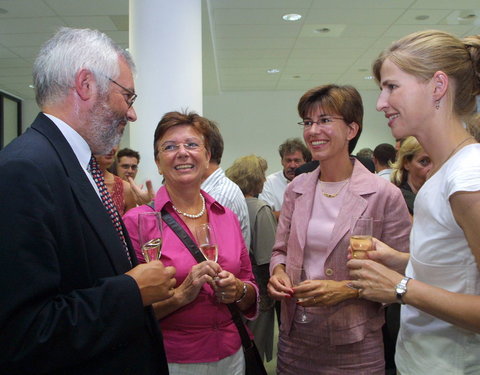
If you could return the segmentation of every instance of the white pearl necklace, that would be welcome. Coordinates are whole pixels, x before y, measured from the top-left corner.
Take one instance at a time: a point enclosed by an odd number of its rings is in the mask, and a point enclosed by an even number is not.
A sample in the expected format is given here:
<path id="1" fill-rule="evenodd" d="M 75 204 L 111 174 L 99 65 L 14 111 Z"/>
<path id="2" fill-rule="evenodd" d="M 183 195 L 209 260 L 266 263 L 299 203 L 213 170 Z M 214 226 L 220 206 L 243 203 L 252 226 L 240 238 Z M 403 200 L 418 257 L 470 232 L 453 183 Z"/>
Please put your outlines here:
<path id="1" fill-rule="evenodd" d="M 202 194 L 200 194 L 200 195 L 202 202 L 202 207 L 201 211 L 197 214 L 189 214 L 182 211 L 176 208 L 175 205 L 172 204 L 173 209 L 179 214 L 192 219 L 196 219 L 201 217 L 204 215 L 206 207 L 205 200 Z"/>

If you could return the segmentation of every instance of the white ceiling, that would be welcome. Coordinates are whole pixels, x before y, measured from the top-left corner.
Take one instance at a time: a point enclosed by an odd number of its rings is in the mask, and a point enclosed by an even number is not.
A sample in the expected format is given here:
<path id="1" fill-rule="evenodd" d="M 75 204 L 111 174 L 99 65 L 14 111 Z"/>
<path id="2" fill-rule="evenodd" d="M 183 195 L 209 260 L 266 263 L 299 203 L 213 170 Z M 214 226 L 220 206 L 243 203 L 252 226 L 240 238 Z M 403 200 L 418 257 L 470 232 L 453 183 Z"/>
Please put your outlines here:
<path id="1" fill-rule="evenodd" d="M 305 90 L 319 84 L 330 82 L 353 85 L 359 89 L 376 89 L 373 81 L 365 78 L 369 76 L 371 63 L 381 50 L 391 42 L 413 31 L 432 28 L 441 29 L 462 36 L 480 33 L 480 0 L 215 0 L 203 0 L 204 20 L 204 89 L 206 93 L 261 90 Z M 0 89 L 25 99 L 33 99 L 33 90 L 27 86 L 31 84 L 31 66 L 40 46 L 60 26 L 96 28 L 105 32 L 124 47 L 128 47 L 128 0 L 0 0 Z M 281 17 L 288 12 L 302 14 L 302 20 L 295 22 L 286 22 Z M 275 67 L 281 72 L 271 75 L 265 71 Z M 317 29 L 329 28 L 329 33 L 317 33 Z M 429 16 L 422 21 L 418 16 Z"/>

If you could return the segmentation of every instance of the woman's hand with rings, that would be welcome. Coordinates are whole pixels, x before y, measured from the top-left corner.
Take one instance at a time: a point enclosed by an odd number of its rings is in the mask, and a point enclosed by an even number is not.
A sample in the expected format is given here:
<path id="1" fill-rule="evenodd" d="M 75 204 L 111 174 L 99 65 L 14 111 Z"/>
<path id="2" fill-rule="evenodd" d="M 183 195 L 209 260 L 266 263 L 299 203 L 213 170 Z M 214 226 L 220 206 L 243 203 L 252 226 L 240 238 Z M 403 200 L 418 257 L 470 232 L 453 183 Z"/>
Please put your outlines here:
<path id="1" fill-rule="evenodd" d="M 214 290 L 218 301 L 226 304 L 235 302 L 238 291 L 243 289 L 243 283 L 239 280 L 231 273 L 225 270 L 223 270 L 217 274 L 218 277 L 215 282 Z"/>
<path id="2" fill-rule="evenodd" d="M 347 299 L 357 297 L 357 293 L 353 291 L 348 285 L 349 281 L 321 280 L 306 280 L 294 288 L 294 297 L 298 298 L 301 301 L 296 303 L 302 306 L 307 307 L 318 305 L 333 306 Z"/>
<path id="3" fill-rule="evenodd" d="M 200 290 L 205 283 L 214 284 L 214 279 L 218 273 L 222 271 L 221 267 L 218 263 L 211 261 L 204 261 L 204 262 L 194 265 L 189 273 L 181 285 L 177 288 L 176 293 L 178 293 L 182 296 L 186 303 L 192 302 L 197 296 Z"/>
<path id="4" fill-rule="evenodd" d="M 284 264 L 280 264 L 275 267 L 267 285 L 267 289 L 269 296 L 273 299 L 281 301 L 282 300 L 291 298 L 294 292 L 292 288 L 292 284 L 290 279 L 286 273 Z"/>

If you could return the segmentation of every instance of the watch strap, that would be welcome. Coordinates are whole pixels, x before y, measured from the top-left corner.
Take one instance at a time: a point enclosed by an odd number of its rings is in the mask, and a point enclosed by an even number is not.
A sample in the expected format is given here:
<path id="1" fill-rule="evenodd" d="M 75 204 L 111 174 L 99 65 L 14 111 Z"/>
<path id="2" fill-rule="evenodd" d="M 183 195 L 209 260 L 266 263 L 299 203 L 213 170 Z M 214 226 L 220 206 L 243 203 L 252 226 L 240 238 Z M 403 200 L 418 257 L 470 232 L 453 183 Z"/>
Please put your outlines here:
<path id="1" fill-rule="evenodd" d="M 407 285 L 409 281 L 411 278 L 406 276 L 404 277 L 403 277 L 401 281 L 396 285 L 395 292 L 397 300 L 402 304 L 405 304 L 404 300 L 403 302 L 403 297 L 407 291 Z"/>

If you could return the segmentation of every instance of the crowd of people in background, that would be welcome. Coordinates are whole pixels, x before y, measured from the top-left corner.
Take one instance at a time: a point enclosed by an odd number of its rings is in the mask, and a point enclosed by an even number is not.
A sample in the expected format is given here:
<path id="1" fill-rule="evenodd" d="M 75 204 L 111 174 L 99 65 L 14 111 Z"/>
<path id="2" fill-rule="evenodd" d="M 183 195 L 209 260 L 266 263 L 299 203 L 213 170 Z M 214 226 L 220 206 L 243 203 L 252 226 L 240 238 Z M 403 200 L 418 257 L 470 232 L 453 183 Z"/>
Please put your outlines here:
<path id="1" fill-rule="evenodd" d="M 9 265 L 0 277 L 0 373 L 17 374 L 245 374 L 246 364 L 234 310 L 246 321 L 263 361 L 272 361 L 276 345 L 278 374 L 479 374 L 480 319 L 480 169 L 479 122 L 475 99 L 480 93 L 480 35 L 461 39 L 435 29 L 408 35 L 383 51 L 373 64 L 373 73 L 381 90 L 376 109 L 384 112 L 396 144 L 383 143 L 353 153 L 363 129 L 363 103 L 359 93 L 353 86 L 329 84 L 313 87 L 300 97 L 297 107 L 303 139 L 290 137 L 278 147 L 282 169 L 266 176 L 267 161 L 259 155 L 240 156 L 226 171 L 220 166 L 225 147 L 220 125 L 194 112 L 168 112 L 162 116 L 153 135 L 153 157 L 164 182 L 156 192 L 148 179 L 143 187 L 135 182 L 140 162 L 140 151 L 117 149 L 126 124 L 136 120 L 133 58 L 98 31 L 62 28 L 41 50 L 34 67 L 35 94 L 41 111 L 29 130 L 0 152 L 2 203 L 0 207 L 0 263 Z M 161 258 L 152 260 L 144 255 L 138 216 L 155 212 L 163 218 Z M 372 240 L 363 258 L 353 256 L 349 233 L 360 215 L 373 220 Z M 215 235 L 215 258 L 195 252 L 202 244 L 198 229 L 207 225 Z M 273 337 L 278 323 L 278 343 Z"/>

